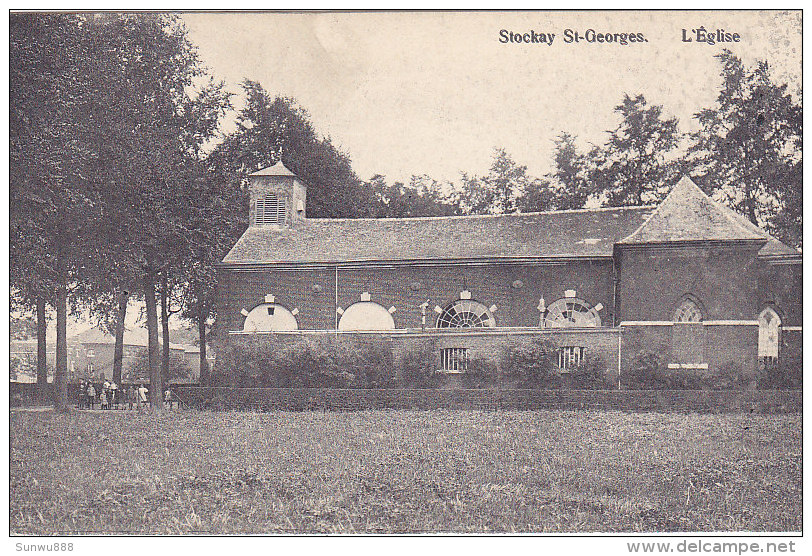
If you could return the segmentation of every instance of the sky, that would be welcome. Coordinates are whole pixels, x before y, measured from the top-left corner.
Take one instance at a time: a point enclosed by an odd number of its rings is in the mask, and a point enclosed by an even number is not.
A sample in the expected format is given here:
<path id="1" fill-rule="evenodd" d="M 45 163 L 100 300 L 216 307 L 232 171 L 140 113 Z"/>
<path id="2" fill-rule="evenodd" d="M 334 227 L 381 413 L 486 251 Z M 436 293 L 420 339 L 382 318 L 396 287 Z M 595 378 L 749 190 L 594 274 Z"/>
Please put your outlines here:
<path id="1" fill-rule="evenodd" d="M 644 94 L 650 104 L 663 104 L 666 115 L 678 117 L 683 132 L 695 129 L 692 114 L 714 103 L 720 83 L 720 66 L 714 56 L 727 47 L 750 65 L 761 59 L 770 63 L 775 81 L 788 83 L 793 93 L 801 88 L 801 12 L 731 11 L 701 12 L 570 12 L 268 13 L 195 13 L 182 16 L 206 66 L 236 94 L 243 78 L 259 81 L 270 93 L 292 97 L 309 112 L 316 129 L 349 155 L 360 178 L 367 179 L 378 172 L 393 180 L 407 181 L 412 174 L 426 174 L 439 181 L 458 180 L 460 172 L 487 173 L 494 147 L 502 147 L 537 177 L 550 169 L 554 140 L 562 130 L 575 134 L 583 147 L 604 141 L 607 131 L 619 123 L 613 109 L 625 94 Z M 646 41 L 624 45 L 581 41 L 565 43 L 567 28 L 583 37 L 590 28 L 597 33 L 640 33 Z M 500 42 L 501 32 L 553 34 L 552 44 Z M 692 29 L 738 33 L 741 41 L 712 44 L 697 41 Z M 682 29 L 692 41 L 684 43 Z"/>

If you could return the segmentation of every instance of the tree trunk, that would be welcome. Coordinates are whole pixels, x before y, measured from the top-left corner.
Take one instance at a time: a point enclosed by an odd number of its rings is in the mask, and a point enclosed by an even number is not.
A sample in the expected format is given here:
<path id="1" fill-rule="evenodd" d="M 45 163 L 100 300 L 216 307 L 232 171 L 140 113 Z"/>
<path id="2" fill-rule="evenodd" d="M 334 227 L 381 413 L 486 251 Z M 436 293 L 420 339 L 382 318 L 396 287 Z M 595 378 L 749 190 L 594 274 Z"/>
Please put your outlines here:
<path id="1" fill-rule="evenodd" d="M 143 278 L 143 287 L 145 299 L 147 319 L 148 339 L 148 354 L 150 385 L 149 390 L 149 395 L 151 406 L 153 411 L 160 411 L 162 400 L 162 389 L 159 360 L 157 312 L 155 290 L 155 275 L 151 272 L 146 272 Z"/>
<path id="2" fill-rule="evenodd" d="M 168 385 L 170 374 L 170 348 L 169 325 L 168 321 L 169 317 L 168 308 L 168 282 L 165 272 L 162 276 L 160 295 L 161 309 L 162 343 L 162 362 L 161 366 L 162 374 L 162 382 Z"/>
<path id="3" fill-rule="evenodd" d="M 53 385 L 55 410 L 62 412 L 67 411 L 67 385 L 66 381 L 67 371 L 67 349 L 66 332 L 67 310 L 67 286 L 61 283 L 57 288 L 57 300 L 56 304 L 57 322 L 56 357 L 56 365 Z"/>
<path id="4" fill-rule="evenodd" d="M 202 384 L 208 384 L 209 374 L 209 368 L 206 354 L 207 350 L 206 327 L 207 313 L 201 303 L 199 310 L 198 320 L 199 336 L 199 377 L 198 381 Z"/>
<path id="5" fill-rule="evenodd" d="M 756 200 L 753 194 L 753 189 L 750 184 L 749 180 L 745 179 L 745 206 L 746 214 L 749 220 L 758 227 L 758 222 L 756 212 Z"/>
<path id="6" fill-rule="evenodd" d="M 124 349 L 124 342 L 125 322 L 127 306 L 129 298 L 129 292 L 122 290 L 119 294 L 119 304 L 116 324 L 115 337 L 115 345 L 113 369 L 113 380 L 116 384 L 121 385 L 122 381 L 123 353 Z"/>
<path id="7" fill-rule="evenodd" d="M 44 296 L 39 296 L 36 303 L 37 319 L 37 395 L 39 400 L 45 400 L 48 380 L 47 365 L 47 346 L 46 341 L 47 327 L 46 302 Z"/>

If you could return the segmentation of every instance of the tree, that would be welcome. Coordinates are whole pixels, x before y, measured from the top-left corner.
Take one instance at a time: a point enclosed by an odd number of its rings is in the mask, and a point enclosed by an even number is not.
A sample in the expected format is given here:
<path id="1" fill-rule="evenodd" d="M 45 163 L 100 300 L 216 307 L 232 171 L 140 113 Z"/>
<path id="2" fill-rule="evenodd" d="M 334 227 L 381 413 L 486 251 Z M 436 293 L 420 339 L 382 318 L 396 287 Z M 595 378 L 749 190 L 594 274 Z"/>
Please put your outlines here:
<path id="1" fill-rule="evenodd" d="M 661 105 L 649 105 L 642 94 L 633 98 L 625 94 L 621 103 L 613 109 L 622 118 L 618 127 L 611 131 L 605 144 L 593 153 L 597 164 L 591 175 L 598 194 L 604 195 L 609 206 L 628 206 L 643 205 L 658 202 L 667 194 L 667 187 L 676 178 L 679 166 L 667 156 L 676 149 L 681 138 L 676 118 L 664 118 Z"/>
<path id="2" fill-rule="evenodd" d="M 94 126 L 88 93 L 93 77 L 87 70 L 88 44 L 83 40 L 82 19 L 74 14 L 12 14 L 10 18 L 10 176 L 10 240 L 12 282 L 25 300 L 36 301 L 40 332 L 45 329 L 45 302 L 51 302 L 56 310 L 57 330 L 56 363 L 54 378 L 54 402 L 58 411 L 67 409 L 66 390 L 67 356 L 66 328 L 68 299 L 86 259 L 85 240 L 94 235 L 92 213 L 98 193 L 86 178 L 89 172 L 91 136 Z M 40 333 L 38 351 L 45 353 L 45 333 Z"/>
<path id="3" fill-rule="evenodd" d="M 100 234 L 105 254 L 124 265 L 140 289 L 146 303 L 152 408 L 159 408 L 162 386 L 159 371 L 156 286 L 162 274 L 180 271 L 189 251 L 188 186 L 199 170 L 198 159 L 202 146 L 216 131 L 219 118 L 228 105 L 228 95 L 223 92 L 223 84 L 208 80 L 195 50 L 188 39 L 186 30 L 175 16 L 157 14 L 103 15 L 86 20 L 87 39 L 94 49 L 92 73 L 98 86 L 92 97 L 104 112 L 105 120 L 99 124 L 94 135 L 97 156 L 94 177 L 103 187 L 104 196 L 99 204 L 99 211 L 117 216 L 101 219 L 105 224 Z"/>
<path id="4" fill-rule="evenodd" d="M 791 245 L 801 246 L 802 168 L 802 107 L 788 93 L 786 84 L 778 85 L 772 81 L 768 64 L 762 60 L 752 68 L 746 68 L 740 59 L 727 49 L 716 56 L 720 60 L 722 83 L 715 106 L 701 111 L 695 115 L 701 129 L 692 135 L 692 142 L 687 159 L 709 193 L 717 192 L 725 201 L 755 224 L 763 226 Z"/>
<path id="5" fill-rule="evenodd" d="M 558 210 L 583 208 L 593 192 L 593 188 L 589 178 L 593 168 L 590 162 L 592 158 L 580 152 L 575 142 L 576 138 L 567 132 L 563 132 L 556 138 L 554 160 L 555 170 L 547 176 L 556 183 L 553 203 Z"/>
<path id="6" fill-rule="evenodd" d="M 473 176 L 463 173 L 461 177 L 461 188 L 456 201 L 464 214 L 504 214 L 513 213 L 518 211 L 517 199 L 527 190 L 532 179 L 527 174 L 527 167 L 516 163 L 510 155 L 502 148 L 495 148 L 493 153 L 491 166 L 486 176 Z"/>
<path id="7" fill-rule="evenodd" d="M 209 373 L 207 358 L 207 339 L 209 323 L 215 316 L 216 275 L 215 266 L 228 252 L 243 232 L 247 223 L 248 206 L 247 192 L 236 183 L 224 179 L 212 172 L 198 177 L 190 183 L 190 195 L 198 200 L 190 204 L 187 219 L 189 227 L 189 253 L 184 271 L 185 287 L 180 291 L 183 297 L 182 316 L 192 320 L 197 324 L 201 382 L 205 384 Z"/>
<path id="8" fill-rule="evenodd" d="M 320 137 L 313 126 L 308 112 L 299 106 L 294 99 L 279 96 L 273 97 L 257 82 L 246 79 L 242 84 L 245 95 L 245 105 L 237 115 L 236 130 L 227 136 L 207 159 L 209 168 L 228 184 L 245 186 L 248 174 L 281 161 L 308 185 L 306 213 L 308 217 L 333 218 L 353 218 L 364 214 L 363 208 L 371 202 L 359 179 L 352 169 L 349 157 L 334 146 L 329 138 Z"/>
<path id="9" fill-rule="evenodd" d="M 363 185 L 368 189 L 372 202 L 369 206 L 369 217 L 380 218 L 399 218 L 445 216 L 459 214 L 459 208 L 449 196 L 443 192 L 443 185 L 425 175 L 412 176 L 409 183 L 405 184 L 399 181 L 387 185 L 385 176 L 376 175 Z"/>

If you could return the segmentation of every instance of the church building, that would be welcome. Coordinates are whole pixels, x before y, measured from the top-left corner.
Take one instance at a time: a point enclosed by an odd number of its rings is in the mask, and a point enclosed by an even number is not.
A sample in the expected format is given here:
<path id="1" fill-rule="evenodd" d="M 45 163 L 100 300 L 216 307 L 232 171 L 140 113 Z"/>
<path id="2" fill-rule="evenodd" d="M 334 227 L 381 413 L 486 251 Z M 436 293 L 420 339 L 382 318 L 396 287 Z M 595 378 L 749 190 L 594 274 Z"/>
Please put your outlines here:
<path id="1" fill-rule="evenodd" d="M 367 219 L 315 219 L 306 217 L 307 184 L 280 163 L 250 175 L 250 226 L 218 267 L 218 328 L 222 342 L 244 335 L 372 334 L 390 339 L 395 353 L 419 338 L 437 340 L 436 369 L 451 373 L 464 371 L 471 352 L 495 350 L 518 338 L 545 337 L 557 345 L 559 369 L 565 373 L 590 354 L 600 356 L 610 369 L 622 374 L 640 351 L 654 351 L 673 369 L 765 368 L 782 358 L 800 356 L 802 327 L 802 255 L 705 194 L 687 177 L 683 177 L 658 206 L 600 208 L 503 215 Z"/>

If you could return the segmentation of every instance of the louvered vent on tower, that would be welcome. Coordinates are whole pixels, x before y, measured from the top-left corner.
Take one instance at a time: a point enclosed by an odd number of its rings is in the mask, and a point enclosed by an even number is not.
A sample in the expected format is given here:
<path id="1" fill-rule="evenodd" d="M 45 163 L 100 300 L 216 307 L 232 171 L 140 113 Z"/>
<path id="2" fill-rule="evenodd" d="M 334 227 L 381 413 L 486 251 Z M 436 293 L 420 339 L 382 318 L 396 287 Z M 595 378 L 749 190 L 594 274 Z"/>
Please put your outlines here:
<path id="1" fill-rule="evenodd" d="M 268 194 L 263 197 L 258 198 L 256 202 L 256 225 L 260 226 L 271 225 L 284 225 L 286 212 L 285 199 L 275 194 Z"/>

